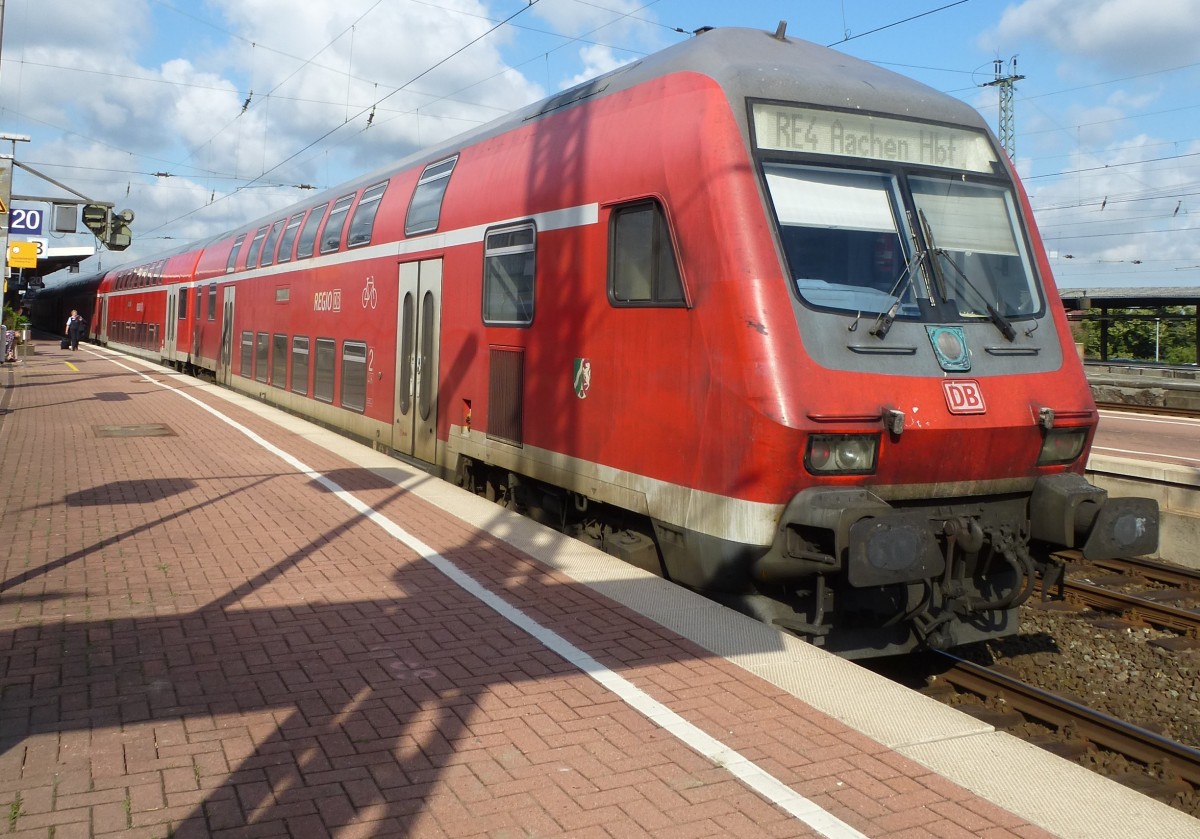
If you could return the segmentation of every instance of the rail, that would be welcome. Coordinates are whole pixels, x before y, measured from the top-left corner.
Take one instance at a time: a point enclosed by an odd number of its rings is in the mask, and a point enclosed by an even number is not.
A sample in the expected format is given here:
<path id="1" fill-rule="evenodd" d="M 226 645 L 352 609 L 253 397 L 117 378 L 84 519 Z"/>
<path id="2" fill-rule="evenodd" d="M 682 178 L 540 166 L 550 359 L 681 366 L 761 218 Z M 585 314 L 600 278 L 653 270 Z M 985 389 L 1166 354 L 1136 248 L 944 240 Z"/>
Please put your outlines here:
<path id="1" fill-rule="evenodd" d="M 1059 731 L 1068 730 L 1097 747 L 1123 756 L 1146 767 L 1162 766 L 1166 774 L 1185 782 L 1193 788 L 1200 788 L 1200 751 L 1085 706 L 1074 701 L 1030 685 L 1017 679 L 946 653 L 940 653 L 953 665 L 938 677 L 959 689 L 984 697 L 1002 696 L 1006 704 L 1026 718 L 1036 720 Z"/>

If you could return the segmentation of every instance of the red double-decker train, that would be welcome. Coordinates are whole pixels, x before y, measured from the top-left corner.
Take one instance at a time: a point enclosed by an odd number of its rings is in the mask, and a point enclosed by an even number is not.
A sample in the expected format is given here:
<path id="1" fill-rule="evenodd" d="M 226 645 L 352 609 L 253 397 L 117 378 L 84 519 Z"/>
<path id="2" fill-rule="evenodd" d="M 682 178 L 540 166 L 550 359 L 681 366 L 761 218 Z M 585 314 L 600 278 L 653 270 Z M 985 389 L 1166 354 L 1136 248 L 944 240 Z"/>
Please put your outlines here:
<path id="1" fill-rule="evenodd" d="M 946 646 L 1017 632 L 1017 609 L 1055 549 L 1076 546 L 1093 557 L 1151 552 L 1157 543 L 1157 507 L 1147 499 L 1109 498 L 1082 477 L 1097 415 L 1027 202 L 1013 168 L 978 113 L 960 101 L 873 65 L 788 37 L 779 31 L 715 29 L 398 163 L 200 244 L 74 286 L 93 298 L 93 339 L 136 355 L 213 375 L 218 382 L 345 432 L 645 568 L 853 658 Z"/>

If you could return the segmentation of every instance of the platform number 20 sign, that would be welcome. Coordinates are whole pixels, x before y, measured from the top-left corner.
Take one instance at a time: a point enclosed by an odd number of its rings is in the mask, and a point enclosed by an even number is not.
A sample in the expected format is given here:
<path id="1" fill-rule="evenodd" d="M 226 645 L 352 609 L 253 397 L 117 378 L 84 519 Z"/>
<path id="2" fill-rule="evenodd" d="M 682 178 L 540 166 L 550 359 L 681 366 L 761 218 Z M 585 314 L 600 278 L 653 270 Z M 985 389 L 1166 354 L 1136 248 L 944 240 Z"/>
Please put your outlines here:
<path id="1" fill-rule="evenodd" d="M 9 229 L 10 236 L 14 235 L 21 236 L 38 236 L 42 234 L 44 219 L 44 212 L 39 209 L 21 208 L 13 207 L 10 214 Z"/>

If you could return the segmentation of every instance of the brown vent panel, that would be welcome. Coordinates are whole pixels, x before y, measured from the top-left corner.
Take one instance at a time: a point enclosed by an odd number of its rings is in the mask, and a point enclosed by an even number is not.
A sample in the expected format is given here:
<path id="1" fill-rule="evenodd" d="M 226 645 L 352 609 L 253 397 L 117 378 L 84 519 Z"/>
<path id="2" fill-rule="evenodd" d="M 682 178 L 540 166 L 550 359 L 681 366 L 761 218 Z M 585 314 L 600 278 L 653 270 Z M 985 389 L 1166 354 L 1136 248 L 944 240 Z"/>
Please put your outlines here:
<path id="1" fill-rule="evenodd" d="M 489 400 L 487 430 L 487 437 L 519 445 L 523 443 L 522 417 L 523 413 L 523 349 L 513 348 L 490 347 Z"/>

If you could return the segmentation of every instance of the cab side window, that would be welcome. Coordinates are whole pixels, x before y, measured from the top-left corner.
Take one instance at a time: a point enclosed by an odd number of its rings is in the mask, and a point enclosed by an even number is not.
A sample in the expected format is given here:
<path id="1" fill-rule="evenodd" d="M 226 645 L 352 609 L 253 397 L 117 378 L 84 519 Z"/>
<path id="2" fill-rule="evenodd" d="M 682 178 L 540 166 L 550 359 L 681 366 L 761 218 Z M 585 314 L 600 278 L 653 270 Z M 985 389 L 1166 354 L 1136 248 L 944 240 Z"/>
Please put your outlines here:
<path id="1" fill-rule="evenodd" d="M 615 208 L 611 214 L 609 248 L 609 293 L 612 304 L 622 306 L 686 306 L 686 299 L 675 253 L 665 215 L 657 201 L 648 200 Z"/>

